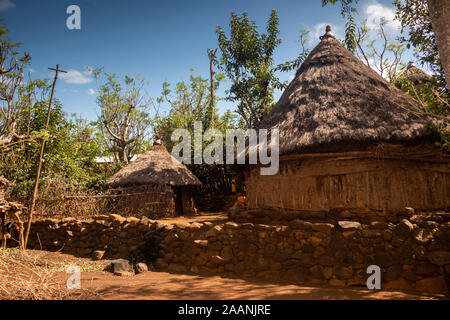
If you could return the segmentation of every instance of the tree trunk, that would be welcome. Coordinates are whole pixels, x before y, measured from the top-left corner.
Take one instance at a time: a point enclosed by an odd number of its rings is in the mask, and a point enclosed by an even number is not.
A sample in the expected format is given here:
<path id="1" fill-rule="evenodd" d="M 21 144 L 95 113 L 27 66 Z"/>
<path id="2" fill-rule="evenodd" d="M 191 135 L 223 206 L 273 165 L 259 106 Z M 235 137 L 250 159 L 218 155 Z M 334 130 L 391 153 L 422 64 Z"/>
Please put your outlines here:
<path id="1" fill-rule="evenodd" d="M 428 6 L 433 30 L 435 34 L 441 61 L 446 77 L 447 86 L 450 88 L 450 29 L 450 0 L 428 0 Z"/>

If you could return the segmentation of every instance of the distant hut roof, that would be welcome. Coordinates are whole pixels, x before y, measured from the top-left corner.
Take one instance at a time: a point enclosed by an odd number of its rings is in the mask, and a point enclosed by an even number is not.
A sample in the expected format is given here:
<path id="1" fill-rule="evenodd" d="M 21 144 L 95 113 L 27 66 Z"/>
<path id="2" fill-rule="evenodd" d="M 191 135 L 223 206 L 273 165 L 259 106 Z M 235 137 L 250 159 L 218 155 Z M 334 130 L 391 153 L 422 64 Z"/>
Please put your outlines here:
<path id="1" fill-rule="evenodd" d="M 374 142 L 414 141 L 434 136 L 435 132 L 428 127 L 427 122 L 404 110 L 415 104 L 414 100 L 392 84 L 383 79 L 380 75 L 357 58 L 334 38 L 327 28 L 327 33 L 297 71 L 296 76 L 283 93 L 279 101 L 262 121 L 260 128 L 278 128 L 280 136 L 280 155 L 304 151 L 315 152 L 357 149 Z"/>
<path id="2" fill-rule="evenodd" d="M 426 73 L 422 70 L 416 67 L 413 62 L 409 62 L 406 70 L 404 73 L 401 78 L 405 78 L 413 82 L 414 83 L 425 82 L 430 81 L 432 77 Z"/>
<path id="3" fill-rule="evenodd" d="M 194 185 L 198 186 L 202 184 L 198 179 L 186 166 L 182 164 L 173 157 L 163 145 L 156 145 L 151 147 L 148 151 L 139 156 L 136 160 L 123 168 L 107 180 L 106 185 L 113 187 L 129 185 L 158 184 L 162 185 L 181 186 Z"/>

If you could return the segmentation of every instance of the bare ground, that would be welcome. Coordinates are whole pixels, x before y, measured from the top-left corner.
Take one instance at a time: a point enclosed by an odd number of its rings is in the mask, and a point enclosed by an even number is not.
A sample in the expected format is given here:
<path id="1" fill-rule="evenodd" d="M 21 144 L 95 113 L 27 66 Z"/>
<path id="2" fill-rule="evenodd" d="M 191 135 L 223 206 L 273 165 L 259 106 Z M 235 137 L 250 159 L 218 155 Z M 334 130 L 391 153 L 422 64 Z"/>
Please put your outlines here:
<path id="1" fill-rule="evenodd" d="M 219 276 L 202 276 L 149 271 L 145 273 L 133 276 L 116 276 L 102 270 L 108 264 L 108 260 L 98 261 L 93 261 L 87 258 L 80 258 L 59 252 L 38 251 L 28 250 L 27 255 L 34 257 L 35 264 L 53 271 L 53 281 L 64 287 L 69 275 L 65 271 L 68 265 L 78 265 L 82 272 L 81 291 L 73 290 L 73 297 L 83 296 L 83 292 L 90 292 L 93 299 L 134 299 L 169 300 L 180 299 L 187 300 L 196 299 L 200 300 L 209 299 L 236 299 L 305 300 L 317 299 L 321 300 L 328 299 L 398 299 L 417 300 L 446 299 L 445 295 L 420 294 L 411 292 L 389 291 L 375 291 L 359 288 L 334 288 L 311 285 L 293 285 L 282 283 L 270 283 L 231 278 L 223 278 Z"/>

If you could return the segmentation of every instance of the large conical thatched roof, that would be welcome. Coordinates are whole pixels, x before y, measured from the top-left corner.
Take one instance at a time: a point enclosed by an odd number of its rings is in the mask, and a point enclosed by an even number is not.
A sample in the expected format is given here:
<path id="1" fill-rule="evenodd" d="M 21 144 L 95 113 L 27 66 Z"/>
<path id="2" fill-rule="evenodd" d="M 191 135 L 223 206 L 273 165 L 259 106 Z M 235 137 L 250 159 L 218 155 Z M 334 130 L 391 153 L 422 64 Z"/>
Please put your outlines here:
<path id="1" fill-rule="evenodd" d="M 327 34 L 300 67 L 293 79 L 269 114 L 264 118 L 260 128 L 278 128 L 280 135 L 280 155 L 305 151 L 314 152 L 358 149 L 374 142 L 410 142 L 428 138 L 436 133 L 429 129 L 427 123 L 402 108 L 409 108 L 415 103 L 413 99 L 385 80 L 377 73 L 358 59 L 332 36 Z"/>
<path id="2" fill-rule="evenodd" d="M 150 184 L 169 185 L 173 186 L 202 185 L 198 179 L 187 167 L 176 160 L 167 150 L 163 145 L 157 145 L 152 147 L 146 152 L 141 155 L 133 162 L 123 168 L 107 180 L 106 185 L 111 187 Z"/>

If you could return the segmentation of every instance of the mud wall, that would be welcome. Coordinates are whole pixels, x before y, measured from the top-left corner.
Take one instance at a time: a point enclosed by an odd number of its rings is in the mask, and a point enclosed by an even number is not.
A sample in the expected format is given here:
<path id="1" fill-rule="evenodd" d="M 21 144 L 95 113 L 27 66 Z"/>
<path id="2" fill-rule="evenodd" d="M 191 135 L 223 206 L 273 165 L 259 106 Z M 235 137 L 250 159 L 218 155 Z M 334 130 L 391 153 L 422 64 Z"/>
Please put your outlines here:
<path id="1" fill-rule="evenodd" d="M 383 159 L 359 159 L 317 158 L 311 159 L 281 161 L 278 174 L 262 176 L 258 167 L 253 167 L 246 175 L 245 179 L 249 209 L 286 209 L 304 211 L 328 211 L 337 207 L 346 208 L 350 211 L 363 209 L 368 210 L 391 211 L 402 210 L 406 207 L 412 207 L 416 209 L 431 210 L 442 209 L 450 207 L 450 168 L 448 163 L 437 163 L 418 161 Z"/>

